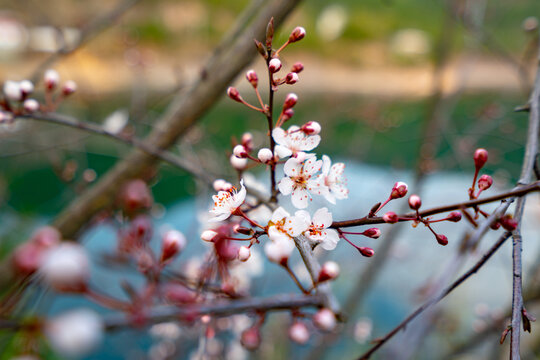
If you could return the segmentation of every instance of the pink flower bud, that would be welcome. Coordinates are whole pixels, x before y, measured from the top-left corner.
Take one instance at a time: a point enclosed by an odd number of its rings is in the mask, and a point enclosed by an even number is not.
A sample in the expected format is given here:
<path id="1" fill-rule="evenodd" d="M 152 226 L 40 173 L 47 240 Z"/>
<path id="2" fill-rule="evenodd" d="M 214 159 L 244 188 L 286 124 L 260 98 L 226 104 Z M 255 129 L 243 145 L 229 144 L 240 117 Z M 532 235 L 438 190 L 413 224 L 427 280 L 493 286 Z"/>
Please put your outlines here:
<path id="1" fill-rule="evenodd" d="M 403 182 L 396 182 L 393 187 L 390 195 L 391 199 L 396 199 L 404 197 L 407 194 L 408 188 L 407 184 Z"/>
<path id="2" fill-rule="evenodd" d="M 306 34 L 306 32 L 304 28 L 302 27 L 296 27 L 291 33 L 288 40 L 291 43 L 298 41 L 304 38 Z"/>
<path id="3" fill-rule="evenodd" d="M 267 148 L 263 148 L 258 151 L 258 158 L 261 162 L 266 164 L 272 160 L 274 156 L 271 150 Z"/>
<path id="4" fill-rule="evenodd" d="M 291 85 L 296 83 L 299 79 L 298 74 L 294 72 L 291 72 L 287 74 L 285 80 L 286 83 Z"/>
<path id="5" fill-rule="evenodd" d="M 248 260 L 250 256 L 251 255 L 250 250 L 247 246 L 241 246 L 238 250 L 238 260 L 244 262 Z"/>
<path id="6" fill-rule="evenodd" d="M 162 239 L 162 244 L 161 261 L 162 263 L 172 258 L 176 255 L 183 250 L 186 244 L 186 239 L 184 235 L 180 232 L 176 230 L 168 230 L 164 235 Z"/>
<path id="7" fill-rule="evenodd" d="M 233 100 L 242 103 L 243 101 L 242 97 L 240 96 L 239 92 L 236 88 L 232 87 L 229 87 L 227 90 L 227 95 Z"/>
<path id="8" fill-rule="evenodd" d="M 46 249 L 33 242 L 25 242 L 17 247 L 13 253 L 12 258 L 12 264 L 14 268 L 16 274 L 24 275 L 28 275 L 33 273 L 38 270 L 42 260 L 43 255 Z"/>
<path id="9" fill-rule="evenodd" d="M 259 327 L 255 326 L 254 326 L 247 329 L 242 332 L 240 341 L 243 347 L 247 349 L 248 350 L 253 351 L 257 349 L 260 345 L 261 343 L 261 338 L 260 331 Z"/>
<path id="10" fill-rule="evenodd" d="M 508 214 L 501 218 L 499 222 L 504 229 L 508 231 L 514 231 L 518 226 L 517 220 L 513 219 L 512 215 Z"/>
<path id="11" fill-rule="evenodd" d="M 365 230 L 362 234 L 365 236 L 375 239 L 379 238 L 381 234 L 381 233 L 380 229 L 376 228 L 372 228 Z"/>
<path id="12" fill-rule="evenodd" d="M 383 220 L 387 223 L 394 224 L 392 223 L 397 223 L 399 220 L 398 216 L 396 213 L 392 212 L 388 212 L 383 215 Z"/>
<path id="13" fill-rule="evenodd" d="M 290 71 L 296 73 L 300 73 L 304 68 L 303 64 L 300 62 L 296 62 L 292 67 Z"/>
<path id="14" fill-rule="evenodd" d="M 133 212 L 141 209 L 150 208 L 153 203 L 153 198 L 147 185 L 143 180 L 139 179 L 135 179 L 128 182 L 124 187 L 121 193 L 121 203 L 124 210 L 128 212 Z"/>
<path id="15" fill-rule="evenodd" d="M 313 319 L 312 319 L 315 326 L 321 330 L 326 331 L 331 331 L 335 328 L 336 324 L 336 318 L 333 312 L 330 309 L 325 308 L 318 310 L 318 312 L 314 314 Z"/>
<path id="16" fill-rule="evenodd" d="M 486 149 L 480 148 L 475 151 L 474 156 L 474 160 L 476 169 L 478 170 L 482 168 L 484 166 L 488 159 L 488 152 Z"/>
<path id="17" fill-rule="evenodd" d="M 20 86 L 20 83 L 13 81 L 9 81 L 9 80 L 4 83 L 3 90 L 4 93 L 7 98 L 8 99 L 14 101 L 21 101 L 23 98 L 23 93 Z"/>
<path id="18" fill-rule="evenodd" d="M 309 121 L 302 126 L 301 129 L 306 135 L 318 135 L 321 131 L 321 127 L 319 123 L 315 121 Z"/>
<path id="19" fill-rule="evenodd" d="M 297 102 L 298 98 L 296 94 L 292 93 L 289 93 L 286 98 L 284 103 L 284 107 L 285 109 L 289 109 L 295 106 Z"/>
<path id="20" fill-rule="evenodd" d="M 249 70 L 246 74 L 246 78 L 254 88 L 257 88 L 258 84 L 258 77 L 255 71 L 253 70 Z"/>
<path id="21" fill-rule="evenodd" d="M 446 246 L 448 243 L 448 239 L 445 235 L 441 234 L 437 234 L 436 237 L 437 242 L 441 245 Z"/>
<path id="22" fill-rule="evenodd" d="M 210 242 L 214 240 L 218 234 L 216 231 L 212 230 L 204 230 L 201 235 L 201 239 L 204 241 Z"/>
<path id="23" fill-rule="evenodd" d="M 236 157 L 241 158 L 247 158 L 248 156 L 248 154 L 244 146 L 242 145 L 236 145 L 233 150 L 233 153 Z"/>
<path id="24" fill-rule="evenodd" d="M 55 70 L 49 69 L 44 74 L 44 81 L 46 89 L 51 90 L 53 90 L 58 85 L 59 79 L 59 74 Z"/>
<path id="25" fill-rule="evenodd" d="M 339 266 L 336 262 L 332 261 L 326 261 L 322 266 L 319 274 L 318 281 L 320 283 L 328 280 L 332 280 L 338 277 L 340 272 L 340 270 Z"/>
<path id="26" fill-rule="evenodd" d="M 309 339 L 310 335 L 306 325 L 300 322 L 295 322 L 289 329 L 288 334 L 291 340 L 297 343 L 302 345 L 307 343 Z"/>
<path id="27" fill-rule="evenodd" d="M 277 58 L 274 58 L 269 61 L 268 68 L 271 73 L 275 73 L 279 71 L 281 69 L 282 65 L 281 61 Z"/>
<path id="28" fill-rule="evenodd" d="M 241 143 L 245 148 L 247 152 L 249 152 L 253 150 L 253 136 L 251 133 L 247 132 L 242 135 Z"/>
<path id="29" fill-rule="evenodd" d="M 373 249 L 368 247 L 358 247 L 358 250 L 361 254 L 362 255 L 366 257 L 372 257 L 375 253 Z"/>
<path id="30" fill-rule="evenodd" d="M 74 81 L 70 80 L 69 80 L 65 82 L 62 88 L 62 92 L 64 96 L 68 96 L 74 93 L 77 89 L 77 85 Z"/>
<path id="31" fill-rule="evenodd" d="M 244 170 L 247 166 L 248 161 L 247 158 L 239 158 L 234 155 L 233 154 L 230 158 L 230 162 L 232 167 L 238 170 Z"/>
<path id="32" fill-rule="evenodd" d="M 482 175 L 479 179 L 478 181 L 478 185 L 479 189 L 483 191 L 489 189 L 493 183 L 493 180 L 491 176 L 487 175 Z"/>
<path id="33" fill-rule="evenodd" d="M 285 109 L 282 114 L 282 118 L 283 122 L 285 122 L 289 120 L 294 114 L 294 110 L 291 108 L 287 108 L 289 109 Z"/>
<path id="34" fill-rule="evenodd" d="M 24 110 L 30 113 L 33 113 L 39 110 L 40 106 L 38 101 L 34 99 L 26 99 L 23 103 Z"/>
<path id="35" fill-rule="evenodd" d="M 421 206 L 422 202 L 421 203 L 421 199 L 418 195 L 414 194 L 410 196 L 408 201 L 409 203 L 409 207 L 414 210 L 418 210 Z"/>
<path id="36" fill-rule="evenodd" d="M 24 80 L 19 83 L 20 89 L 22 92 L 24 96 L 26 96 L 30 94 L 34 91 L 34 86 L 32 82 L 28 80 Z"/>
<path id="37" fill-rule="evenodd" d="M 460 212 L 458 211 L 454 211 L 449 214 L 446 219 L 449 221 L 454 222 L 459 222 L 461 220 L 462 216 Z"/>

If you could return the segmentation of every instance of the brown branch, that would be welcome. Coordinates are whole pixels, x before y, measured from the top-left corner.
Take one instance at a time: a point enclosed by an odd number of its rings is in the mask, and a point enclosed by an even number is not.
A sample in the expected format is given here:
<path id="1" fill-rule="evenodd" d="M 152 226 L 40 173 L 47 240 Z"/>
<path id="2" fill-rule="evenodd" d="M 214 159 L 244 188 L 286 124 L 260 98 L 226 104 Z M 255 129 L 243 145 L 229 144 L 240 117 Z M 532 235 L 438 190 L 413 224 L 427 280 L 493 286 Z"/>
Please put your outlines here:
<path id="1" fill-rule="evenodd" d="M 522 286 L 522 239 L 520 234 L 521 222 L 526 199 L 527 198 L 523 197 L 517 201 L 514 217 L 518 225 L 513 235 L 513 249 L 512 253 L 513 265 L 513 284 L 511 334 L 510 359 L 516 360 L 520 358 L 520 345 L 521 321 L 523 305 Z M 538 140 L 540 121 L 540 68 L 539 68 L 532 93 L 529 102 L 530 106 L 529 117 L 528 135 L 521 174 L 518 184 L 524 185 L 530 182 L 534 170 L 535 162 L 538 151 Z M 540 52 L 537 59 L 540 60 Z"/>
<path id="2" fill-rule="evenodd" d="M 519 186 L 509 191 L 489 197 L 442 206 L 429 209 L 419 212 L 420 216 L 424 217 L 441 213 L 448 212 L 465 208 L 469 208 L 484 204 L 515 197 L 521 197 L 531 192 L 540 191 L 540 180 L 526 185 Z M 342 221 L 334 221 L 331 226 L 334 228 L 342 228 L 366 225 L 380 224 L 385 223 L 382 217 L 362 217 L 364 218 Z M 416 213 L 412 212 L 403 215 L 399 215 L 399 217 L 411 218 L 416 216 Z M 409 220 L 399 220 L 400 222 Z"/>
<path id="3" fill-rule="evenodd" d="M 291 295 L 283 294 L 267 298 L 257 298 L 243 299 L 231 301 L 213 302 L 210 304 L 181 306 L 183 307 L 168 306 L 158 307 L 150 310 L 145 319 L 145 325 L 157 323 L 174 319 L 191 318 L 195 315 L 210 315 L 214 317 L 221 317 L 241 313 L 252 312 L 288 310 L 306 307 L 317 307 L 323 305 L 323 297 L 319 295 Z M 105 318 L 106 329 L 111 330 L 133 325 L 133 320 L 123 314 L 116 314 Z"/>
<path id="4" fill-rule="evenodd" d="M 438 295 L 427 301 L 416 310 L 385 336 L 377 340 L 377 344 L 375 345 L 365 353 L 358 358 L 360 359 L 367 359 L 390 339 L 401 330 L 405 328 L 410 322 L 427 309 L 440 301 L 458 287 L 480 269 L 503 244 L 512 234 L 506 231 L 498 240 L 482 257 L 478 262 L 460 277 Z"/>
<path id="5" fill-rule="evenodd" d="M 222 95 L 236 75 L 240 71 L 254 58 L 256 52 L 253 42 L 253 38 L 262 38 L 265 32 L 265 28 L 270 17 L 274 16 L 276 23 L 280 24 L 299 2 L 299 0 L 273 0 L 264 6 L 248 28 L 232 42 L 219 45 L 223 49 L 218 56 L 210 58 L 202 70 L 199 78 L 182 93 L 177 95 L 162 116 L 157 122 L 154 129 L 143 142 L 160 149 L 168 148 L 176 142 Z M 139 176 L 155 163 L 155 157 L 139 150 L 134 150 L 125 159 L 118 163 L 92 187 L 75 200 L 57 217 L 54 224 L 61 232 L 65 238 L 73 238 L 89 219 L 101 210 L 112 205 L 112 201 L 119 188 L 126 180 Z"/>

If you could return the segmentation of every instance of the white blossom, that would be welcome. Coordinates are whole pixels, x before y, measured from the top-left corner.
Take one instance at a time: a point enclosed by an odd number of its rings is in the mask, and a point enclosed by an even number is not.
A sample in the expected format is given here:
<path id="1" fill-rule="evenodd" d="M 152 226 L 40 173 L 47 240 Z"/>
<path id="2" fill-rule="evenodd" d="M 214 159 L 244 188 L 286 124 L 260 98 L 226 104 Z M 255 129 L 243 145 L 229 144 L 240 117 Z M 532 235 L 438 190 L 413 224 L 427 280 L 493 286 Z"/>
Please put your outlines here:
<path id="1" fill-rule="evenodd" d="M 19 82 L 11 81 L 9 80 L 4 83 L 3 91 L 6 97 L 10 100 L 16 101 L 20 101 L 23 97 L 23 93 Z"/>
<path id="2" fill-rule="evenodd" d="M 221 221 L 226 219 L 242 205 L 245 199 L 246 195 L 246 189 L 244 185 L 243 180 L 240 181 L 241 187 L 240 191 L 237 191 L 236 188 L 233 188 L 229 191 L 219 191 L 217 195 L 211 196 L 214 202 L 214 206 L 209 212 L 217 216 L 209 220 L 211 222 Z"/>
<path id="3" fill-rule="evenodd" d="M 288 258 L 294 249 L 294 243 L 291 237 L 299 236 L 307 228 L 308 224 L 303 216 L 298 216 L 298 214 L 292 216 L 285 210 L 281 206 L 275 210 L 269 223 L 268 234 L 270 241 L 265 244 L 265 252 L 267 256 L 271 261 L 279 263 L 283 259 Z"/>
<path id="4" fill-rule="evenodd" d="M 319 145 L 321 139 L 319 135 L 307 135 L 297 126 L 292 126 L 286 131 L 281 128 L 275 128 L 272 132 L 272 136 L 277 144 L 275 147 L 275 153 L 281 158 L 287 157 L 302 152 L 311 151 Z"/>
<path id="5" fill-rule="evenodd" d="M 339 236 L 336 230 L 329 228 L 333 220 L 331 214 L 326 207 L 317 210 L 311 219 L 310 215 L 307 211 L 301 210 L 296 213 L 305 219 L 305 221 L 309 224 L 307 230 L 302 234 L 309 239 L 317 243 L 320 243 L 322 248 L 326 250 L 333 250 L 336 246 L 339 240 Z"/>
<path id="6" fill-rule="evenodd" d="M 87 309 L 80 309 L 68 312 L 50 320 L 46 324 L 45 331 L 51 345 L 57 352 L 65 356 L 72 357 L 80 356 L 92 350 L 102 339 L 104 326 L 100 317 L 92 311 Z"/>
<path id="7" fill-rule="evenodd" d="M 63 289 L 78 288 L 85 283 L 90 275 L 89 268 L 89 261 L 85 250 L 81 245 L 73 243 L 63 243 L 58 246 L 50 250 L 45 254 L 39 270 L 43 277 L 45 282 L 58 289 Z"/>
<path id="8" fill-rule="evenodd" d="M 327 155 L 323 155 L 322 158 L 323 163 L 321 173 L 317 178 L 318 185 L 317 192 L 319 195 L 323 195 L 329 203 L 335 204 L 337 199 L 346 199 L 348 196 L 347 181 L 344 174 L 345 164 L 343 163 L 337 163 L 331 166 L 331 160 Z"/>
<path id="9" fill-rule="evenodd" d="M 291 195 L 292 204 L 297 208 L 302 209 L 308 207 L 308 201 L 310 198 L 310 191 L 318 191 L 319 184 L 316 177 L 314 177 L 321 167 L 323 163 L 321 160 L 315 160 L 315 156 L 310 156 L 302 163 L 298 162 L 298 160 L 294 158 L 289 159 L 285 164 L 284 169 L 286 176 L 278 183 L 278 188 L 283 195 Z"/>

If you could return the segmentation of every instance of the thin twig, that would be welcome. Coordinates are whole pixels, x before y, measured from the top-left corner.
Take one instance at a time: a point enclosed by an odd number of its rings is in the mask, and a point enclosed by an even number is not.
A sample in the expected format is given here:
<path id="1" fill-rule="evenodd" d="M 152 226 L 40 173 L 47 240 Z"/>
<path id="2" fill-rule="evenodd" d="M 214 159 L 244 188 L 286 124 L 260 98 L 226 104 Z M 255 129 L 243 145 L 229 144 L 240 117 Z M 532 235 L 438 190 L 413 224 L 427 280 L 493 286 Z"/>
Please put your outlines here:
<path id="1" fill-rule="evenodd" d="M 468 279 L 481 268 L 512 234 L 506 231 L 498 240 L 482 257 L 478 262 L 460 277 L 438 295 L 432 298 L 426 302 L 416 310 L 385 336 L 382 338 L 377 340 L 377 344 L 375 345 L 365 353 L 358 358 L 360 359 L 367 359 L 391 338 L 401 330 L 405 328 L 409 323 L 424 311 L 444 298 L 455 289 Z"/>
<path id="2" fill-rule="evenodd" d="M 522 186 L 518 186 L 511 190 L 489 197 L 442 206 L 420 211 L 419 216 L 424 217 L 437 214 L 457 210 L 464 208 L 469 208 L 484 204 L 515 197 L 521 197 L 531 192 L 540 191 L 540 181 L 538 181 Z M 364 225 L 380 224 L 385 223 L 382 217 L 364 217 L 358 219 L 342 221 L 336 221 L 332 223 L 331 227 L 336 228 L 343 228 Z M 416 213 L 412 212 L 398 216 L 401 218 L 408 218 L 415 217 Z M 399 219 L 400 222 L 409 220 Z"/>

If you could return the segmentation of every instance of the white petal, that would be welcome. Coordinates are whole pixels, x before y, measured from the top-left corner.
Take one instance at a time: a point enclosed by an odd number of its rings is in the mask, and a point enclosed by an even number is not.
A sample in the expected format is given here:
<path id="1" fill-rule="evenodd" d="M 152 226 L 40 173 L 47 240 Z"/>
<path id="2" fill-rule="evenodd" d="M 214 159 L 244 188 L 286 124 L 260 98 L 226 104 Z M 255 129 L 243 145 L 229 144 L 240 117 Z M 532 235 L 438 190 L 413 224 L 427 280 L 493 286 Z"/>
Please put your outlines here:
<path id="1" fill-rule="evenodd" d="M 305 189 L 295 188 L 292 192 L 291 198 L 293 206 L 294 206 L 299 209 L 303 209 L 307 207 L 308 206 L 308 202 L 309 194 Z"/>
<path id="2" fill-rule="evenodd" d="M 288 242 L 289 238 L 286 234 L 282 232 L 275 226 L 270 226 L 268 230 L 268 236 L 272 241 L 277 242 L 287 240 Z"/>
<path id="3" fill-rule="evenodd" d="M 284 144 L 286 141 L 286 137 L 287 133 L 283 129 L 278 127 L 279 128 L 275 128 L 272 132 L 272 136 L 277 144 Z"/>
<path id="4" fill-rule="evenodd" d="M 290 216 L 290 215 L 284 208 L 280 207 L 273 212 L 271 220 L 273 223 L 277 223 L 278 222 L 284 218 Z"/>
<path id="5" fill-rule="evenodd" d="M 325 206 L 322 208 L 318 209 L 315 213 L 313 217 L 313 223 L 318 226 L 323 226 L 323 228 L 327 228 L 332 224 L 333 218 L 332 220 L 332 215 Z"/>
<path id="6" fill-rule="evenodd" d="M 334 250 L 339 240 L 339 236 L 336 230 L 332 229 L 328 229 L 329 230 L 326 230 L 327 234 L 326 239 L 321 243 L 321 247 L 326 250 Z"/>
<path id="7" fill-rule="evenodd" d="M 307 175 L 312 175 L 319 171 L 322 165 L 322 161 L 321 160 L 317 160 L 317 162 L 315 157 L 306 160 L 304 164 L 304 173 Z"/>
<path id="8" fill-rule="evenodd" d="M 315 135 L 313 136 L 309 136 L 303 140 L 305 141 L 302 142 L 302 146 L 301 150 L 305 151 L 309 151 L 312 150 L 319 145 L 321 139 L 319 135 Z"/>
<path id="9" fill-rule="evenodd" d="M 241 179 L 240 184 L 241 184 L 241 188 L 239 192 L 237 193 L 236 194 L 234 198 L 235 200 L 233 204 L 234 207 L 238 207 L 238 206 L 242 205 L 246 197 L 246 188 L 245 188 L 243 179 Z"/>
<path id="10" fill-rule="evenodd" d="M 303 210 L 299 210 L 295 212 L 295 217 L 302 219 L 308 224 L 311 224 L 311 217 L 309 213 L 307 211 Z"/>
<path id="11" fill-rule="evenodd" d="M 278 188 L 282 195 L 288 195 L 292 192 L 294 184 L 296 184 L 288 177 L 284 177 L 278 184 Z"/>
<path id="12" fill-rule="evenodd" d="M 326 200 L 333 204 L 336 204 L 336 198 L 333 192 L 327 192 L 323 194 Z"/>
<path id="13" fill-rule="evenodd" d="M 323 175 L 327 176 L 330 170 L 331 165 L 331 161 L 329 157 L 327 155 L 323 155 L 322 158 L 323 162 L 322 169 L 321 171 Z"/>
<path id="14" fill-rule="evenodd" d="M 331 187 L 331 191 L 335 198 L 339 199 L 341 199 L 339 200 L 348 198 L 348 194 L 349 192 L 346 186 L 341 184 L 336 184 L 332 186 Z"/>
<path id="15" fill-rule="evenodd" d="M 287 160 L 284 166 L 284 171 L 287 176 L 291 177 L 295 177 L 300 175 L 302 171 L 302 164 L 295 158 L 289 158 L 291 159 Z"/>
<path id="16" fill-rule="evenodd" d="M 212 218 L 207 221 L 211 222 L 215 222 L 222 221 L 228 218 L 231 214 L 232 213 L 227 212 L 226 213 L 222 213 L 222 214 L 216 217 Z"/>
<path id="17" fill-rule="evenodd" d="M 292 150 L 284 146 L 280 145 L 276 145 L 275 148 L 275 154 L 280 158 L 284 158 L 292 155 Z"/>

